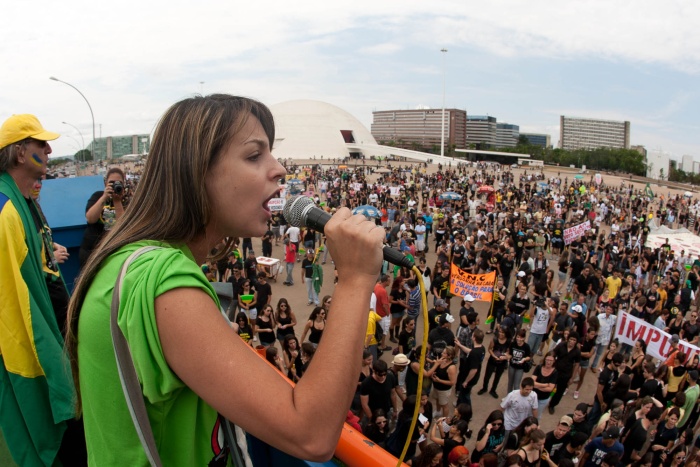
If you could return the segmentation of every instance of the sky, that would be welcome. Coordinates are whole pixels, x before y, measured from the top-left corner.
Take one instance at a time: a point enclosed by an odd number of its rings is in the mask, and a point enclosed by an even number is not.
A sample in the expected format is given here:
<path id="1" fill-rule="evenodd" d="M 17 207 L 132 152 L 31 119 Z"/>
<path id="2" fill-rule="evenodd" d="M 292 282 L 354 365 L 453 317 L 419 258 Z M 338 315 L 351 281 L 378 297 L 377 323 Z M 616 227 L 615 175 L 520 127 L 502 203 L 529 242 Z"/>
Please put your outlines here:
<path id="1" fill-rule="evenodd" d="M 34 113 L 46 128 L 64 135 L 53 144 L 53 156 L 72 154 L 92 140 L 92 121 L 87 104 L 73 88 L 48 78 L 54 76 L 77 87 L 92 105 L 97 137 L 151 133 L 158 119 L 172 103 L 195 94 L 220 92 L 253 97 L 269 105 L 296 99 L 319 99 L 348 111 L 369 128 L 373 111 L 422 107 L 442 108 L 444 90 L 446 108 L 466 109 L 468 114 L 496 116 L 499 121 L 520 125 L 520 132 L 549 133 L 555 146 L 559 143 L 559 115 L 631 121 L 631 144 L 669 153 L 676 159 L 687 153 L 700 160 L 700 4 L 695 0 L 545 1 L 541 0 L 472 2 L 445 0 L 420 1 L 336 0 L 229 2 L 162 0 L 105 2 L 37 0 L 31 3 L 13 2 L 2 6 L 3 25 L 0 29 L 0 122 L 15 113 Z"/>

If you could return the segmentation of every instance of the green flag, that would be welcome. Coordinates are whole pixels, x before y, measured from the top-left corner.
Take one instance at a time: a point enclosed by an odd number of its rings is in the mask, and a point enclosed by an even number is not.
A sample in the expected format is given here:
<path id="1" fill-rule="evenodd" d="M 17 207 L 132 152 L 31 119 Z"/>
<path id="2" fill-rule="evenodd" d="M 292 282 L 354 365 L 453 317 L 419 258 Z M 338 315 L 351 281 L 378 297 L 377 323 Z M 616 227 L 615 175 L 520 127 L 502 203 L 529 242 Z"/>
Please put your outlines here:
<path id="1" fill-rule="evenodd" d="M 650 198 L 654 198 L 654 194 L 651 188 L 649 183 L 647 183 L 645 189 L 645 195 Z"/>
<path id="2" fill-rule="evenodd" d="M 10 175 L 4 172 L 0 177 L 0 272 L 0 348 L 0 426 L 14 461 L 23 466 L 53 465 L 66 427 L 66 421 L 74 418 L 75 392 L 68 362 L 63 351 L 63 339 L 59 329 L 46 283 L 46 270 L 42 265 L 44 243 L 36 233 L 31 209 L 38 209 L 26 202 Z"/>

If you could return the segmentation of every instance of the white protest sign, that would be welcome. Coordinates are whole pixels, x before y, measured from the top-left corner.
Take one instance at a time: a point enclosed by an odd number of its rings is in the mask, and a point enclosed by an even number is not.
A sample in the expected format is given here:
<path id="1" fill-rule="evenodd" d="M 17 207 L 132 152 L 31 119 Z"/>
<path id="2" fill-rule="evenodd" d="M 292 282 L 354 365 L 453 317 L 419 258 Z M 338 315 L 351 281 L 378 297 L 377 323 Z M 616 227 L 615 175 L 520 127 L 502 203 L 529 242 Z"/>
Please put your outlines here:
<path id="1" fill-rule="evenodd" d="M 576 239 L 584 235 L 586 231 L 590 230 L 591 226 L 590 225 L 590 221 L 585 221 L 587 222 L 582 223 L 570 228 L 564 230 L 564 243 L 567 245 L 571 243 Z"/>
<path id="2" fill-rule="evenodd" d="M 659 329 L 643 320 L 635 317 L 621 309 L 618 313 L 616 327 L 614 336 L 619 342 L 633 346 L 638 339 L 643 339 L 647 345 L 646 354 L 662 361 L 666 361 L 670 349 L 671 339 L 671 334 Z M 679 340 L 679 349 L 686 354 L 686 358 L 690 361 L 694 355 L 700 353 L 700 348 L 689 343 L 683 340 Z"/>
<path id="3" fill-rule="evenodd" d="M 286 203 L 286 199 L 284 198 L 273 198 L 269 200 L 268 205 L 269 210 L 273 212 L 279 211 L 283 210 Z"/>

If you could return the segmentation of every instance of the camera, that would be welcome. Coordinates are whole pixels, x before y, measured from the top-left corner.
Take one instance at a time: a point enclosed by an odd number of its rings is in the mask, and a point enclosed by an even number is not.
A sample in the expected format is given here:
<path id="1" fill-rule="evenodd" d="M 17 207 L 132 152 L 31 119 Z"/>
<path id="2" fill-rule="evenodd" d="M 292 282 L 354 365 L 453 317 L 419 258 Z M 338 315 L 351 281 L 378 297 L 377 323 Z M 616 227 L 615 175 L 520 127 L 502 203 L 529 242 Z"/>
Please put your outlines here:
<path id="1" fill-rule="evenodd" d="M 447 346 L 447 343 L 443 340 L 436 340 L 433 344 L 431 349 L 430 356 L 433 360 L 436 360 L 440 358 L 443 352 Z"/>
<path id="2" fill-rule="evenodd" d="M 124 191 L 124 186 L 122 182 L 117 180 L 115 181 L 111 181 L 109 182 L 113 189 L 114 194 L 118 195 L 122 195 Z"/>

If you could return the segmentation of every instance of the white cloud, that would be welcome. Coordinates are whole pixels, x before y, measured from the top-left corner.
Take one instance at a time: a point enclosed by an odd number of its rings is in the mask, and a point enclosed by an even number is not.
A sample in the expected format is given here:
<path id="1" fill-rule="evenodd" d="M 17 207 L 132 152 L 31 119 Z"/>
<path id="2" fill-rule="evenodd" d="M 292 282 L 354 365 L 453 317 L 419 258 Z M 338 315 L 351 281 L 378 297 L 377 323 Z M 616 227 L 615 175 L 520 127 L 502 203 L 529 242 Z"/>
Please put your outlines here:
<path id="1" fill-rule="evenodd" d="M 374 108 L 413 107 L 420 103 L 436 107 L 441 104 L 441 47 L 448 47 L 448 106 L 468 108 L 471 114 L 497 110 L 521 120 L 513 123 L 544 122 L 549 117 L 532 104 L 543 96 L 517 102 L 534 108 L 509 108 L 497 99 L 542 91 L 524 81 L 518 89 L 497 85 L 484 77 L 493 66 L 514 63 L 514 73 L 529 59 L 548 59 L 552 68 L 604 61 L 631 64 L 643 72 L 653 66 L 683 75 L 700 73 L 700 1 L 574 0 L 567 2 L 500 0 L 475 5 L 457 0 L 382 2 L 359 0 L 284 2 L 280 0 L 251 2 L 120 1 L 105 8 L 87 0 L 37 1 L 31 4 L 16 2 L 3 6 L 3 26 L 0 30 L 0 55 L 5 71 L 0 77 L 0 120 L 13 112 L 35 112 L 46 126 L 62 131 L 67 120 L 87 134 L 92 132 L 89 114 L 79 95 L 65 85 L 47 80 L 52 74 L 75 85 L 88 97 L 105 135 L 150 131 L 166 107 L 176 100 L 200 91 L 200 81 L 204 81 L 204 92 L 228 92 L 256 97 L 270 104 L 301 97 L 325 100 L 346 109 L 368 125 Z M 655 113 L 634 109 L 629 111 L 634 128 L 674 119 L 698 96 L 694 89 L 681 89 Z M 628 112 L 623 105 L 591 103 L 590 112 L 603 115 Z M 56 142 L 56 153 L 71 151 L 69 142 Z M 558 107 L 572 107 L 579 103 L 558 102 Z M 561 83 L 563 96 L 571 83 Z M 26 28 L 30 17 L 34 28 Z M 635 87 L 634 81 L 621 85 Z"/>

